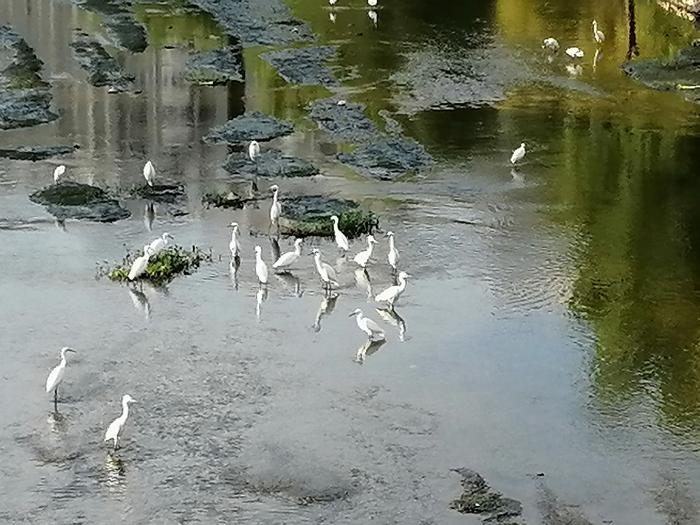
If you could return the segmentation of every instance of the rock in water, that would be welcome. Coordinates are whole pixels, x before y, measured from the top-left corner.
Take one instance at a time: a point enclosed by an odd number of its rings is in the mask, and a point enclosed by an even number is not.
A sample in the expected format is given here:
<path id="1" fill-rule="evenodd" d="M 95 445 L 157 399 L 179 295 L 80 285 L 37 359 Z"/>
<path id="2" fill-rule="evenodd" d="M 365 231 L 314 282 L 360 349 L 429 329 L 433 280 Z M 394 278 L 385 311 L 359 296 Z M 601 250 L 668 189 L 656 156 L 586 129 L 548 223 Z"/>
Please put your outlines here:
<path id="1" fill-rule="evenodd" d="M 330 217 L 336 214 L 339 218 L 339 227 L 349 238 L 353 238 L 370 233 L 378 226 L 378 218 L 373 212 L 362 210 L 356 202 L 351 200 L 331 198 L 322 196 L 299 196 L 282 198 L 283 215 L 280 221 L 282 233 L 299 237 L 321 236 L 330 237 L 334 235 Z"/>
<path id="2" fill-rule="evenodd" d="M 360 145 L 352 153 L 342 153 L 337 156 L 340 161 L 356 168 L 364 175 L 381 180 L 393 180 L 408 173 L 415 172 L 425 168 L 432 164 L 432 159 L 421 144 L 411 139 L 399 138 L 386 138 Z"/>
<path id="3" fill-rule="evenodd" d="M 330 46 L 317 47 L 293 48 L 261 54 L 261 58 L 271 64 L 286 81 L 293 84 L 335 86 L 338 82 L 326 64 L 328 60 L 336 56 L 337 48 Z"/>
<path id="4" fill-rule="evenodd" d="M 132 88 L 134 76 L 126 73 L 119 64 L 104 48 L 99 42 L 82 32 L 76 31 L 73 40 L 70 44 L 77 61 L 88 74 L 88 82 L 97 87 L 108 86 L 112 92 L 122 92 Z"/>
<path id="5" fill-rule="evenodd" d="M 242 63 L 241 48 L 232 46 L 226 48 L 193 54 L 188 60 L 186 66 L 187 71 L 186 75 L 186 79 L 191 82 L 202 84 L 221 84 L 232 81 L 239 82 L 243 82 L 244 78 L 244 73 Z"/>
<path id="6" fill-rule="evenodd" d="M 277 150 L 266 150 L 258 156 L 255 162 L 251 161 L 246 154 L 240 153 L 234 153 L 229 155 L 223 167 L 232 174 L 248 178 L 257 176 L 266 177 L 308 177 L 318 174 L 319 170 L 309 162 L 292 156 L 285 155 L 281 152 Z"/>
<path id="7" fill-rule="evenodd" d="M 8 147 L 0 148 L 0 157 L 16 160 L 31 161 L 35 161 L 44 160 L 52 157 L 68 155 L 78 148 L 78 145 L 70 146 L 65 146 L 59 145 L 57 146 L 26 146 Z"/>
<path id="8" fill-rule="evenodd" d="M 205 137 L 205 141 L 216 144 L 236 144 L 252 140 L 265 141 L 291 133 L 294 130 L 292 124 L 274 118 L 268 115 L 258 112 L 250 112 L 231 119 L 223 125 L 215 129 Z"/>
<path id="9" fill-rule="evenodd" d="M 103 190 L 97 187 L 72 181 L 64 181 L 37 191 L 30 195 L 30 200 L 38 204 L 44 205 L 51 214 L 60 219 L 78 219 L 102 222 L 111 222 L 128 218 L 130 214 L 129 210 L 121 207 L 117 200 L 113 199 Z"/>
<path id="10" fill-rule="evenodd" d="M 450 504 L 450 508 L 465 514 L 477 514 L 481 516 L 483 522 L 496 523 L 502 523 L 509 519 L 520 516 L 522 512 L 522 504 L 516 500 L 504 496 L 490 488 L 482 476 L 474 471 L 466 468 L 454 469 L 462 478 L 463 494 Z"/>

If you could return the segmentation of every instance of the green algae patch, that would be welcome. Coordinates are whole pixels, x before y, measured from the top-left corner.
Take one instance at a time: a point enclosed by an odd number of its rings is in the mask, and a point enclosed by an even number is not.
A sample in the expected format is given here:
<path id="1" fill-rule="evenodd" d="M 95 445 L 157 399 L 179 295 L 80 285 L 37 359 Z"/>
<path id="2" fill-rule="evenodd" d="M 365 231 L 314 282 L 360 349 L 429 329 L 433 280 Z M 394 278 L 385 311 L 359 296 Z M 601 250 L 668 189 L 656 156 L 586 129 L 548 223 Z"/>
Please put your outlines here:
<path id="1" fill-rule="evenodd" d="M 48 212 L 60 219 L 68 219 L 89 220 L 101 222 L 113 222 L 127 218 L 131 215 L 130 211 L 122 207 L 119 202 L 102 189 L 98 187 L 67 180 L 46 187 L 31 194 L 28 198 L 33 202 L 45 206 Z"/>
<path id="2" fill-rule="evenodd" d="M 358 203 L 352 200 L 331 198 L 320 196 L 288 197 L 282 201 L 282 217 L 280 221 L 281 233 L 301 237 L 330 237 L 334 235 L 331 216 L 337 215 L 339 219 L 339 228 L 348 238 L 354 238 L 371 233 L 379 226 L 379 218 L 373 212 L 361 209 Z"/>
<path id="3" fill-rule="evenodd" d="M 212 252 L 206 252 L 195 246 L 188 250 L 179 246 L 170 246 L 150 258 L 145 272 L 136 280 L 145 280 L 157 286 L 162 286 L 170 282 L 176 277 L 182 275 L 188 275 L 196 271 L 203 262 L 212 262 Z M 122 262 L 112 268 L 103 271 L 110 280 L 120 282 L 128 282 L 128 276 L 131 266 L 136 258 L 141 256 L 144 252 L 140 251 L 128 251 Z"/>
<path id="4" fill-rule="evenodd" d="M 205 193 L 202 197 L 202 204 L 206 207 L 241 209 L 248 200 L 242 198 L 233 192 L 229 191 L 224 191 L 222 192 L 211 192 Z"/>

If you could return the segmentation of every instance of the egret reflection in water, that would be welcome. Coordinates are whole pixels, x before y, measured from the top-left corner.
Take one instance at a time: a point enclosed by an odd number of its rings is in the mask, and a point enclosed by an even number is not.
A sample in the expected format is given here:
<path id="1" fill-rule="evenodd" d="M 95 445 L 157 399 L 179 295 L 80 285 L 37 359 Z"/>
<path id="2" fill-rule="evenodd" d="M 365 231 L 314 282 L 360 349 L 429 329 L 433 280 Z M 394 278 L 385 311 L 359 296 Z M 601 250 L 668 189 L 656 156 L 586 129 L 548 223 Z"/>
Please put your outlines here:
<path id="1" fill-rule="evenodd" d="M 323 296 L 316 315 L 314 323 L 312 326 L 315 332 L 320 332 L 321 328 L 321 321 L 323 317 L 330 315 L 333 311 L 335 307 L 339 294 L 330 292 Z"/>
<path id="2" fill-rule="evenodd" d="M 366 358 L 374 354 L 379 351 L 382 346 L 387 342 L 384 338 L 380 340 L 367 340 L 357 351 L 355 361 L 360 364 L 363 364 Z"/>
<path id="3" fill-rule="evenodd" d="M 301 281 L 299 278 L 289 271 L 284 271 L 273 274 L 276 279 L 283 284 L 284 288 L 290 291 L 290 293 L 296 297 L 302 297 L 303 293 L 301 286 Z"/>
<path id="4" fill-rule="evenodd" d="M 151 308 L 149 300 L 145 293 L 141 290 L 134 289 L 131 285 L 126 287 L 133 305 L 135 309 L 144 315 L 146 319 L 150 319 Z"/>
<path id="5" fill-rule="evenodd" d="M 357 268 L 354 272 L 355 281 L 357 288 L 365 292 L 367 297 L 367 301 L 370 302 L 373 300 L 373 291 L 371 282 L 370 277 L 366 269 L 361 268 Z"/>
<path id="6" fill-rule="evenodd" d="M 229 269 L 230 279 L 235 291 L 238 291 L 239 287 L 238 278 L 238 272 L 240 265 L 240 257 L 236 256 L 236 257 L 232 258 L 229 264 Z"/>
<path id="7" fill-rule="evenodd" d="M 146 228 L 149 232 L 152 231 L 153 225 L 156 215 L 156 209 L 155 205 L 152 201 L 148 201 L 145 206 L 144 211 L 144 224 Z"/>
<path id="8" fill-rule="evenodd" d="M 271 258 L 270 260 L 274 263 L 279 259 L 281 254 L 281 250 L 279 244 L 278 239 L 272 236 L 269 237 L 271 252 Z"/>
<path id="9" fill-rule="evenodd" d="M 267 287 L 260 287 L 256 293 L 256 317 L 259 322 L 261 320 L 262 310 L 262 304 L 267 298 Z"/>
<path id="10" fill-rule="evenodd" d="M 377 312 L 383 320 L 385 322 L 397 328 L 398 330 L 399 339 L 402 343 L 405 341 L 406 325 L 405 321 L 398 313 L 395 309 L 391 308 L 376 308 Z"/>

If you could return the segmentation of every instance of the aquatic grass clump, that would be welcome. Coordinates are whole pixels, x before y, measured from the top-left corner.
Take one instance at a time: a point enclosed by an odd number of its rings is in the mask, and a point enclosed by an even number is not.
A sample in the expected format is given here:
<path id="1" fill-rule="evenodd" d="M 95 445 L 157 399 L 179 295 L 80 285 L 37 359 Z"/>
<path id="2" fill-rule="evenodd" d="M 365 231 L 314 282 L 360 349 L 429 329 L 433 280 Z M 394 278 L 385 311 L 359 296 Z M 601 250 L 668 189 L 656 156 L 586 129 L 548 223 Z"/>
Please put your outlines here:
<path id="1" fill-rule="evenodd" d="M 150 258 L 145 272 L 139 279 L 148 281 L 157 286 L 165 285 L 179 275 L 189 275 L 199 268 L 201 262 L 212 262 L 213 258 L 211 252 L 206 252 L 195 246 L 188 250 L 179 246 L 170 246 Z M 128 251 L 121 263 L 105 272 L 107 276 L 111 281 L 127 282 L 130 269 L 135 259 L 143 254 L 140 252 Z"/>
<path id="2" fill-rule="evenodd" d="M 339 221 L 339 229 L 349 238 L 355 238 L 365 234 L 372 233 L 379 225 L 379 217 L 372 212 L 358 209 L 343 212 L 338 215 Z M 283 234 L 293 235 L 299 237 L 330 237 L 334 235 L 332 223 L 329 217 L 316 218 L 297 221 L 283 220 L 282 227 Z"/>

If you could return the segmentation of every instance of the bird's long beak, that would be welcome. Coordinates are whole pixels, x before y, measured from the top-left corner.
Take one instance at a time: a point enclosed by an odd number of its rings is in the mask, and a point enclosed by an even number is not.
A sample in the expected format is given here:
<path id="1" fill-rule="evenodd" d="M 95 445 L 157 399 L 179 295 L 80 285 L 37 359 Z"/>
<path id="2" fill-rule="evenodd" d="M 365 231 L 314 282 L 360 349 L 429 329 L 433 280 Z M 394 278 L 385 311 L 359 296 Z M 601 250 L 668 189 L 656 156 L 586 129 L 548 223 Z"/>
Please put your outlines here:
<path id="1" fill-rule="evenodd" d="M 349 314 L 348 317 L 352 317 L 356 315 L 356 314 L 357 313 L 353 312 Z"/>
<path id="2" fill-rule="evenodd" d="M 68 348 L 64 351 L 68 352 L 77 353 L 77 351 L 71 348 Z"/>

